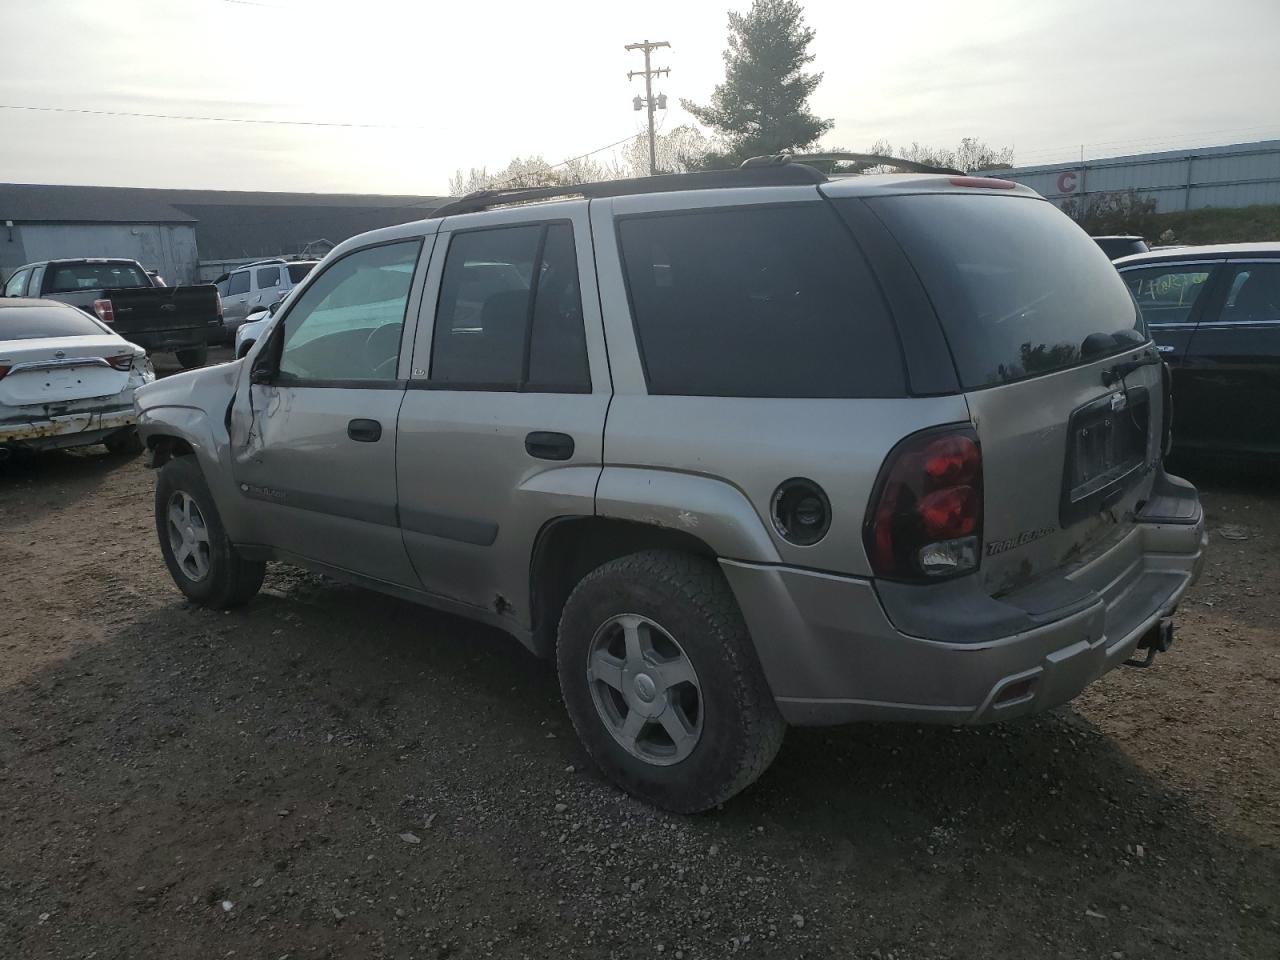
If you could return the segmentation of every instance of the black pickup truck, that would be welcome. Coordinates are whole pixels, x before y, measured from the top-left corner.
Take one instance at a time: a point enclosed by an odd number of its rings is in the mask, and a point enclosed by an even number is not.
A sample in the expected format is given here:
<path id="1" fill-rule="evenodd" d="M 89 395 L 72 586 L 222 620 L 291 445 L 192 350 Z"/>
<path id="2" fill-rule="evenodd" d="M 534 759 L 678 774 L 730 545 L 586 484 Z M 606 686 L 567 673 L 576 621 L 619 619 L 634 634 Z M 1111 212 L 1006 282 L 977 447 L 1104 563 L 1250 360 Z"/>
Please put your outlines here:
<path id="1" fill-rule="evenodd" d="M 221 303 L 214 284 L 171 287 L 158 284 L 138 262 L 126 259 L 84 258 L 47 261 L 25 265 L 12 273 L 3 287 L 5 297 L 24 296 L 54 299 L 73 305 L 99 318 L 121 336 L 151 352 L 173 352 L 183 367 L 190 368 L 205 365 L 209 332 L 221 329 Z"/>

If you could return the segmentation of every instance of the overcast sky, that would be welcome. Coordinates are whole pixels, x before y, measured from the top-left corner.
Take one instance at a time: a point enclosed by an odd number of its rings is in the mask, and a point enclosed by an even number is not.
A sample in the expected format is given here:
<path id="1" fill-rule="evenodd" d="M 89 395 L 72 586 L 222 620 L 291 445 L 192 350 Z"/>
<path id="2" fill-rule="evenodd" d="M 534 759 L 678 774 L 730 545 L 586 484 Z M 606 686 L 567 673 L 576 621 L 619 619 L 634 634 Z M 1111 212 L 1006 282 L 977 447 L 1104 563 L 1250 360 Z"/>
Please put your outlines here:
<path id="1" fill-rule="evenodd" d="M 0 181 L 151 186 L 440 194 L 457 168 L 502 168 L 512 157 L 538 154 L 554 163 L 639 132 L 644 118 L 630 106 L 641 85 L 625 76 L 642 62 L 622 46 L 643 39 L 670 41 L 654 60 L 673 72 L 656 87 L 671 97 L 664 128 L 690 121 L 677 99 L 703 102 L 723 75 L 727 9 L 749 7 L 748 0 L 437 3 L 415 0 L 4 0 L 5 54 L 0 60 L 0 101 L 3 105 L 371 125 L 398 129 L 298 126 L 121 117 L 0 109 Z M 878 138 L 946 146 L 969 134 L 1014 149 L 1020 165 L 1096 156 L 1280 137 L 1279 0 L 1072 0 L 986 0 L 979 2 L 808 0 L 806 18 L 816 31 L 814 68 L 826 73 L 812 107 L 836 123 L 823 145 L 862 151 Z"/>

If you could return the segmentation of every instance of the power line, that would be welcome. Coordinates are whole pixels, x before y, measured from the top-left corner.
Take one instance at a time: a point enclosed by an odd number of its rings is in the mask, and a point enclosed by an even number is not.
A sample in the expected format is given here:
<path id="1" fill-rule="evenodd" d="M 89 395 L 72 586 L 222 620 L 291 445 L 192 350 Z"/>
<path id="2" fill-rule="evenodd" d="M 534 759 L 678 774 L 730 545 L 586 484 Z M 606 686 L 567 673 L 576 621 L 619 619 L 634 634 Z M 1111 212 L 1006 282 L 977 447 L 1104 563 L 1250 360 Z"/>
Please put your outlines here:
<path id="1" fill-rule="evenodd" d="M 408 130 L 423 131 L 437 129 L 432 127 L 317 121 L 223 117 L 196 115 L 179 115 L 82 108 L 0 104 L 0 109 L 10 110 L 154 119 L 271 125 L 361 129 Z"/>

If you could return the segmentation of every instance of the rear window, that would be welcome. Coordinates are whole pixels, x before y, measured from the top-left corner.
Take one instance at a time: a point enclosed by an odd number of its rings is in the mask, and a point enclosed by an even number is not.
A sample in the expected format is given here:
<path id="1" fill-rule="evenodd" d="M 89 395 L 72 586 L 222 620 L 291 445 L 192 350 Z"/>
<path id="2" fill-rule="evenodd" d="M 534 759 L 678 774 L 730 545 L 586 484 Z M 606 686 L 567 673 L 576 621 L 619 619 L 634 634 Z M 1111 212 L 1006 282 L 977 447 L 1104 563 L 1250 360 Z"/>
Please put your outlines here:
<path id="1" fill-rule="evenodd" d="M 292 283 L 296 284 L 306 277 L 313 268 L 315 264 L 305 263 L 302 264 L 294 263 L 287 266 L 288 274 Z"/>
<path id="2" fill-rule="evenodd" d="M 1099 247 L 1073 222 L 1045 200 L 984 195 L 922 194 L 867 201 L 900 242 L 917 270 L 943 326 L 963 386 L 970 389 L 1014 381 L 1086 363 L 1132 348 L 1148 340 L 1139 312 L 1123 281 Z"/>
<path id="3" fill-rule="evenodd" d="M 98 323 L 81 311 L 72 307 L 42 306 L 16 306 L 12 307 L 0 307 L 0 341 L 79 336 L 101 336 L 107 332 Z"/>
<path id="4" fill-rule="evenodd" d="M 137 265 L 121 263 L 86 263 L 51 266 L 52 278 L 49 285 L 51 293 L 68 293 L 83 290 L 148 287 L 153 286 L 145 273 Z"/>
<path id="5" fill-rule="evenodd" d="M 905 376 L 896 331 L 861 255 L 833 210 L 825 203 L 731 208 L 621 219 L 618 228 L 634 322 L 651 394 L 745 397 L 843 398 L 905 396 Z"/>

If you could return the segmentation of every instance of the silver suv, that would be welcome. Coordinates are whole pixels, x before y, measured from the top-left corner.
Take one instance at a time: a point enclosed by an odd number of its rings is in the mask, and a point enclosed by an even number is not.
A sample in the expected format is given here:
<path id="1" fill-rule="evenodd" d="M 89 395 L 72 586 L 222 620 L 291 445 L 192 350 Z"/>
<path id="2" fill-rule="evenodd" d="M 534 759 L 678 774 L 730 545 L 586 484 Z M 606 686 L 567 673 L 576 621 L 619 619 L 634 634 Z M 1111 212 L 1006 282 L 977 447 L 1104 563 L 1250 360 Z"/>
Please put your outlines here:
<path id="1" fill-rule="evenodd" d="M 243 360 L 162 380 L 139 391 L 140 429 L 159 469 L 155 513 L 161 551 L 179 589 L 198 604 L 244 604 L 261 586 L 266 561 L 279 560 L 495 625 L 556 664 L 567 711 L 583 744 L 608 777 L 636 795 L 675 811 L 705 810 L 740 791 L 767 769 L 788 725 L 883 720 L 961 724 L 1003 720 L 1064 703 L 1117 663 L 1149 661 L 1172 640 L 1170 615 L 1201 567 L 1205 530 L 1196 489 L 1161 466 L 1170 410 L 1162 367 L 1135 303 L 1106 256 L 1075 224 L 1032 191 L 1005 181 L 921 174 L 832 179 L 795 163 L 546 190 L 477 194 L 442 208 L 430 219 L 376 231 L 342 243 L 285 302 L 274 325 Z"/>

